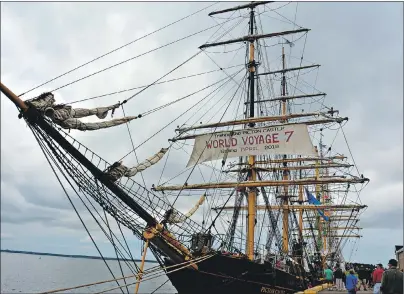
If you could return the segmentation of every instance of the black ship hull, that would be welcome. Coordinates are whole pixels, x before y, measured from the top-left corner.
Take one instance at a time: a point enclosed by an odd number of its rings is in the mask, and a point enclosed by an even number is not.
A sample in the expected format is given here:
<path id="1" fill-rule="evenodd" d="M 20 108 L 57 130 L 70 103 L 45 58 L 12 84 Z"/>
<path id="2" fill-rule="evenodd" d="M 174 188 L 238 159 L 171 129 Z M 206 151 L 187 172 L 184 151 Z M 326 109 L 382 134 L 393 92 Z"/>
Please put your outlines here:
<path id="1" fill-rule="evenodd" d="M 217 294 L 226 294 L 243 293 L 250 294 L 257 293 L 288 294 L 295 293 L 305 289 L 303 279 L 297 276 L 278 269 L 274 269 L 268 264 L 259 264 L 246 259 L 235 258 L 230 256 L 216 255 L 197 264 L 198 270 L 192 269 L 189 267 L 181 269 L 173 267 L 169 269 L 168 277 L 173 285 L 177 290 L 179 294 L 200 294 L 204 293 Z M 168 261 L 165 266 L 171 265 Z"/>

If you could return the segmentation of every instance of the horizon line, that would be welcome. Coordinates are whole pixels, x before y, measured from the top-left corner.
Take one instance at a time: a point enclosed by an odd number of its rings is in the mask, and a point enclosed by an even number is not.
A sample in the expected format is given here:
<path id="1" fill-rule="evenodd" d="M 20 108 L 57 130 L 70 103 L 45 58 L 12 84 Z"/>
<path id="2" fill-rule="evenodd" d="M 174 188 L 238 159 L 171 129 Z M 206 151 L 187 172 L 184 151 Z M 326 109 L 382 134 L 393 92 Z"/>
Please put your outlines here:
<path id="1" fill-rule="evenodd" d="M 66 254 L 52 253 L 40 252 L 26 251 L 20 250 L 4 249 L 0 249 L 1 252 L 10 253 L 15 253 L 26 254 L 35 255 L 54 256 L 63 257 L 74 258 L 95 259 L 97 259 L 102 260 L 103 258 L 99 256 L 82 255 L 74 254 Z M 124 259 L 113 257 L 104 257 L 105 260 L 127 261 L 141 261 L 141 259 Z M 145 262 L 155 263 L 159 263 L 158 262 L 157 260 L 145 260 Z"/>

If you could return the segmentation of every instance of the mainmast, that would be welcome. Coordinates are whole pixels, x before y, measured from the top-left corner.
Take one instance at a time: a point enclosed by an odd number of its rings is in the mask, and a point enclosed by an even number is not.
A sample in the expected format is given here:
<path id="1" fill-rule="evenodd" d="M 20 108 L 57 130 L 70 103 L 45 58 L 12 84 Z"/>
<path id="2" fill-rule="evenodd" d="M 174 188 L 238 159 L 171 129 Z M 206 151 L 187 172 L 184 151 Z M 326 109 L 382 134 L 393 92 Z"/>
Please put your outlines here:
<path id="1" fill-rule="evenodd" d="M 247 235 L 246 254 L 251 261 L 254 257 L 254 244 L 256 215 L 257 189 L 253 188 L 249 190 L 247 202 L 248 202 L 248 212 L 247 219 L 248 217 Z M 251 39 L 249 43 L 249 62 L 248 66 L 249 72 L 249 79 L 250 109 L 250 113 L 249 117 L 252 118 L 254 117 L 254 109 L 255 107 L 254 100 L 255 72 L 255 64 L 254 55 L 255 51 L 254 44 L 254 39 Z M 248 177 L 249 181 L 256 181 L 256 171 L 253 167 L 255 163 L 255 156 L 248 156 L 248 162 L 251 168 L 249 171 L 249 175 Z M 251 7 L 250 16 L 249 27 L 250 35 L 254 35 L 254 7 Z M 250 123 L 248 127 L 254 127 L 255 123 Z"/>
<path id="2" fill-rule="evenodd" d="M 289 240 L 288 236 L 289 234 L 289 209 L 283 209 L 282 220 L 283 227 L 282 228 L 282 250 L 285 255 L 287 255 L 289 250 L 288 246 Z M 281 84 L 282 88 L 281 96 L 286 96 L 286 87 L 285 64 L 285 55 L 284 48 L 282 45 L 282 80 Z M 289 186 L 285 184 L 284 189 L 284 193 L 282 198 L 282 202 L 286 207 L 289 203 L 288 198 L 288 192 Z M 286 181 L 289 179 L 289 170 L 287 170 L 287 162 L 284 162 L 283 165 L 285 168 L 283 171 L 283 180 Z M 287 109 L 286 100 L 282 100 L 282 116 L 286 116 Z M 288 157 L 284 154 L 283 157 L 285 159 Z"/>
<path id="3" fill-rule="evenodd" d="M 243 9 L 250 9 L 249 31 L 249 35 L 238 39 L 231 40 L 215 43 L 201 45 L 200 49 L 208 47 L 234 43 L 248 41 L 249 51 L 249 60 L 248 64 L 249 78 L 249 111 L 246 112 L 246 119 L 250 119 L 247 125 L 251 128 L 255 126 L 255 121 L 251 120 L 255 117 L 255 75 L 256 77 L 255 49 L 254 42 L 261 38 L 268 38 L 280 35 L 294 33 L 294 31 L 271 34 L 263 35 L 254 35 L 254 22 L 255 18 L 254 13 L 254 8 L 259 5 L 263 5 L 271 2 L 271 1 L 264 2 L 253 2 L 245 5 L 241 5 L 236 7 L 209 13 L 210 17 L 212 15 Z M 247 201 L 248 205 L 247 226 L 246 254 L 251 261 L 254 257 L 254 244 L 256 216 L 257 192 L 257 187 L 252 187 L 249 189 Z M 254 182 L 257 180 L 257 173 L 254 168 L 256 156 L 248 156 L 248 164 L 249 168 L 248 173 L 248 180 Z"/>

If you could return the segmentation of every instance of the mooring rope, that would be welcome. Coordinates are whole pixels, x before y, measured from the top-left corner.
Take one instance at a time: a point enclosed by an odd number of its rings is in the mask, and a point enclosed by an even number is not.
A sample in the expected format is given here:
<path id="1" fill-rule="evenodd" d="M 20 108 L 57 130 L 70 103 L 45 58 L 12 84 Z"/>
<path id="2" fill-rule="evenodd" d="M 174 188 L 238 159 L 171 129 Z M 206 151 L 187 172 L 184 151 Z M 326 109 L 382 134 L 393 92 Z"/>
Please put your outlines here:
<path id="1" fill-rule="evenodd" d="M 37 293 L 40 294 L 47 294 L 54 293 L 82 288 L 101 284 L 120 280 L 129 278 L 138 277 L 138 274 L 133 274 L 135 275 L 131 275 L 114 279 L 105 280 L 76 286 L 67 288 L 63 288 Z M 206 260 L 214 256 L 216 254 L 211 254 L 211 255 L 199 257 L 192 260 L 186 261 L 182 263 L 169 266 L 165 267 L 154 267 L 150 269 L 143 272 L 143 276 L 146 275 L 150 274 L 154 272 L 157 272 L 159 269 L 164 270 L 181 265 L 185 265 L 180 268 L 173 271 L 176 271 L 187 267 L 192 263 L 198 263 L 202 261 Z M 134 284 L 138 282 L 137 280 L 137 282 L 130 284 L 126 284 L 120 287 L 115 288 L 107 290 L 105 291 L 109 291 L 111 290 L 120 288 Z M 141 280 L 146 280 L 151 279 L 149 278 L 145 279 Z M 170 272 L 166 272 L 169 273 L 174 272 L 172 271 Z M 151 278 L 155 278 L 155 276 L 151 277 Z M 101 293 L 105 293 L 103 292 L 98 292 Z"/>
<path id="2" fill-rule="evenodd" d="M 122 286 L 112 288 L 99 292 L 94 293 L 96 294 L 100 294 L 108 292 L 113 290 L 120 289 L 124 287 L 140 283 L 141 281 L 145 281 L 153 279 L 164 275 L 178 271 L 187 267 L 189 267 L 189 265 L 185 265 L 181 267 L 176 269 L 152 276 L 148 278 L 143 279 L 132 283 L 122 285 Z M 197 261 L 192 263 L 196 264 L 206 260 L 214 256 L 216 254 L 211 254 L 213 255 L 206 256 L 202 258 L 201 258 Z"/>

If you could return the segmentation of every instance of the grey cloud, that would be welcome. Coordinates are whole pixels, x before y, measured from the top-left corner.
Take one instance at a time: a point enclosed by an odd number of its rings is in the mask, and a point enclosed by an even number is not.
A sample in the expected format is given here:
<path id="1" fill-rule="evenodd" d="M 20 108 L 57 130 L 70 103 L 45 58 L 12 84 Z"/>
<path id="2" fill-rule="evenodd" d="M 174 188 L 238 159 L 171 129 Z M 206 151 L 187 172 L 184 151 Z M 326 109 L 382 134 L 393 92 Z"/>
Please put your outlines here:
<path id="1" fill-rule="evenodd" d="M 363 217 L 361 219 L 360 226 L 366 229 L 382 229 L 399 230 L 401 233 L 403 229 L 403 211 L 402 207 L 397 206 L 387 211 L 378 211 L 377 208 L 372 210 L 372 214 L 368 213 L 368 214 L 364 213 Z"/>
<path id="2" fill-rule="evenodd" d="M 376 194 L 402 182 L 402 70 L 402 16 L 398 4 L 388 3 L 299 3 L 297 24 L 313 29 L 308 35 L 304 58 L 322 64 L 318 77 L 317 88 L 327 93 L 326 105 L 334 106 L 341 114 L 350 116 L 350 121 L 344 129 L 355 159 L 365 176 L 369 173 L 374 177 L 364 193 L 361 201 L 370 206 L 362 218 L 364 227 L 384 226 L 388 215 L 392 221 L 403 222 L 399 211 L 379 205 Z M 2 3 L 2 19 L 12 31 L 6 31 L 2 24 L 2 80 L 18 93 L 128 41 L 208 4 L 204 3 L 96 3 Z M 2 215 L 9 222 L 23 221 L 25 226 L 37 215 L 51 227 L 68 227 L 81 230 L 81 224 L 59 217 L 60 211 L 69 212 L 70 205 L 55 181 L 32 136 L 21 121 L 17 122 L 15 108 L 5 101 L 2 119 L 3 137 L 9 144 L 2 146 L 2 180 L 14 186 L 28 205 L 47 208 L 46 213 L 42 210 L 24 210 L 25 218 L 17 219 L 14 215 L 20 215 L 24 204 L 16 204 L 11 195 L 2 198 Z M 57 91 L 65 101 L 73 101 L 121 89 L 150 83 L 196 52 L 198 48 L 216 29 L 150 54 L 92 78 Z M 216 23 L 203 14 L 146 39 L 57 81 L 27 96 L 31 97 L 46 89 L 50 90 L 121 60 L 134 56 Z M 221 73 L 191 80 L 156 86 L 140 94 L 125 105 L 126 115 L 134 115 L 185 95 L 226 76 Z M 72 135 L 110 162 L 114 162 L 132 149 L 126 126 L 112 130 L 81 133 L 71 131 Z M 202 94 L 131 123 L 129 127 L 136 146 L 172 118 L 202 97 Z M 139 161 L 168 145 L 167 138 L 173 137 L 175 128 L 183 119 L 173 124 L 137 151 Z M 188 156 L 172 149 L 163 178 L 167 180 L 185 168 Z M 174 76 L 180 76 L 218 68 L 202 53 L 193 63 L 177 71 Z M 135 91 L 82 103 L 82 107 L 114 103 L 128 98 Z M 144 173 L 147 187 L 157 183 L 163 168 L 162 163 Z M 184 197 L 179 198 L 178 206 L 185 211 L 192 207 L 198 196 Z M 340 133 L 332 150 L 350 154 Z M 270 33 L 291 27 L 281 23 L 268 19 Z M 212 55 L 220 66 L 226 66 L 231 58 L 229 54 Z M 393 190 L 385 198 L 386 202 L 402 197 L 402 190 Z M 295 7 L 292 3 L 284 8 L 288 18 L 293 20 Z M 301 39 L 293 49 L 293 54 L 299 57 L 303 44 Z M 195 183 L 203 180 L 196 170 L 188 182 Z M 132 153 L 124 161 L 126 165 L 136 164 L 136 159 Z M 17 150 L 33 160 L 29 162 L 20 161 Z M 316 71 L 301 78 L 314 83 Z M 188 172 L 171 182 L 180 184 L 184 182 Z M 373 235 L 364 230 L 365 242 L 371 242 Z M 214 8 L 228 7 L 232 3 L 221 3 Z M 330 135 L 325 143 L 329 145 L 334 135 Z M 271 52 L 277 56 L 281 53 L 278 48 Z M 19 139 L 11 139 L 18 131 L 20 135 Z M 141 176 L 136 176 L 135 180 L 142 184 Z M 17 46 L 24 41 L 24 48 Z M 122 111 L 117 111 L 116 116 L 122 115 Z M 274 62 L 271 67 L 279 65 Z M 219 22 L 226 19 L 215 19 Z"/>

